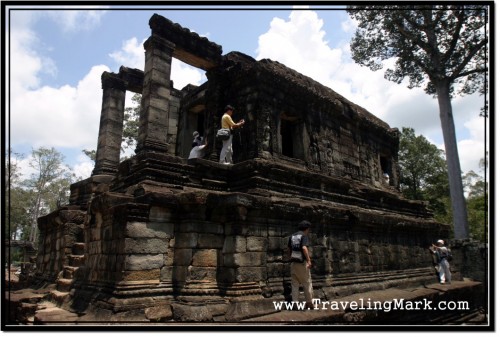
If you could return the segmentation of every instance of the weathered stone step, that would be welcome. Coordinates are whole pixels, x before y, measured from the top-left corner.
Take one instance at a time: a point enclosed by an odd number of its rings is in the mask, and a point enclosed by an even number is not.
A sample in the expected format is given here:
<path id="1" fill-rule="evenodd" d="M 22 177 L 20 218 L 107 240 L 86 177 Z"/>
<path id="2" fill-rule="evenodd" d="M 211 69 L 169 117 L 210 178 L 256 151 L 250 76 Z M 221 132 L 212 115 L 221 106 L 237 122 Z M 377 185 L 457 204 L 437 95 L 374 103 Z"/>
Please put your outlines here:
<path id="1" fill-rule="evenodd" d="M 73 279 L 76 271 L 80 268 L 79 267 L 71 266 L 64 266 L 62 277 L 66 279 Z"/>
<path id="2" fill-rule="evenodd" d="M 52 290 L 50 293 L 51 297 L 50 297 L 52 302 L 56 304 L 56 305 L 60 307 L 61 306 L 66 302 L 70 300 L 70 293 L 56 290 Z"/>
<path id="3" fill-rule="evenodd" d="M 48 303 L 45 308 L 36 312 L 33 323 L 36 325 L 68 324 L 70 325 L 75 324 L 79 317 L 79 315 L 65 310 L 57 307 L 54 303 Z"/>
<path id="4" fill-rule="evenodd" d="M 57 281 L 57 290 L 63 292 L 69 292 L 73 283 L 74 280 L 72 279 L 60 278 Z"/>
<path id="5" fill-rule="evenodd" d="M 77 242 L 73 244 L 72 249 L 72 254 L 75 255 L 84 255 L 85 251 L 85 243 Z"/>
<path id="6" fill-rule="evenodd" d="M 6 308 L 6 315 L 7 321 L 13 323 L 30 324 L 33 320 L 32 318 L 37 310 L 39 309 L 39 303 L 43 301 L 47 294 L 45 293 L 39 293 L 31 289 L 23 290 L 25 289 L 8 293 L 7 291 L 5 294 L 5 298 L 8 302 L 8 306 Z"/>
<path id="7" fill-rule="evenodd" d="M 71 255 L 70 254 L 69 259 L 70 266 L 77 267 L 84 265 L 85 261 L 85 256 L 83 255 Z"/>

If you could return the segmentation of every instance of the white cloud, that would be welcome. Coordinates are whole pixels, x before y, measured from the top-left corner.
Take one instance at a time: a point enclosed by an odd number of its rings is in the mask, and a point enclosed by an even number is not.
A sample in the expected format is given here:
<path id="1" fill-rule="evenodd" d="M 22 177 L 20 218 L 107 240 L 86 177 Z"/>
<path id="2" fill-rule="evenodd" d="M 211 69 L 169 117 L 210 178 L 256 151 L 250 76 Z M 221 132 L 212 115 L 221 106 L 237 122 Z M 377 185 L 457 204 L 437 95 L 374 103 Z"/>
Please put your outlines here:
<path id="1" fill-rule="evenodd" d="M 327 43 L 324 39 L 325 33 L 322 29 L 323 21 L 319 19 L 316 13 L 312 11 L 299 11 L 292 11 L 289 17 L 289 22 L 279 18 L 274 18 L 271 23 L 269 31 L 259 37 L 259 46 L 257 50 L 257 59 L 267 58 L 276 60 L 294 69 L 303 74 L 311 77 L 322 83 L 329 81 L 334 75 L 340 64 L 342 52 L 338 49 L 330 49 Z"/>
<path id="2" fill-rule="evenodd" d="M 357 27 L 355 20 L 352 20 L 349 16 L 349 18 L 341 23 L 341 27 L 344 32 L 349 33 L 354 33 Z"/>
<path id="3" fill-rule="evenodd" d="M 442 136 L 437 99 L 425 94 L 422 88 L 408 89 L 404 83 L 400 85 L 384 79 L 384 71 L 375 72 L 352 62 L 348 40 L 335 48 L 329 48 L 327 38 L 334 39 L 334 36 L 328 36 L 323 28 L 323 22 L 314 11 L 293 11 L 287 20 L 274 18 L 268 31 L 259 37 L 259 43 L 257 59 L 268 58 L 278 61 L 327 86 L 356 104 L 363 107 L 393 127 L 413 127 L 416 133 L 424 135 L 432 144 L 442 144 Z M 482 156 L 481 151 L 468 151 L 479 143 L 484 144 L 484 128 L 477 127 L 475 123 L 469 122 L 478 116 L 482 100 L 476 95 L 454 99 L 453 104 L 456 128 L 461 131 L 458 138 L 463 171 L 471 169 L 478 171 L 477 163 Z M 356 25 L 351 19 L 342 22 L 342 31 L 347 32 L 354 32 Z M 387 66 L 395 61 L 387 60 Z"/>
<path id="4" fill-rule="evenodd" d="M 92 172 L 94 168 L 94 162 L 84 154 L 82 154 L 77 157 L 77 163 L 73 166 L 72 171 L 75 175 L 77 177 L 77 181 L 90 177 Z"/>
<path id="5" fill-rule="evenodd" d="M 11 76 L 10 90 L 15 91 L 24 88 L 29 89 L 38 87 L 40 82 L 38 74 L 42 69 L 43 59 L 39 56 L 38 56 L 31 46 L 35 44 L 38 40 L 34 32 L 29 29 L 24 28 L 19 28 L 11 31 L 10 36 L 10 49 L 8 54 L 10 62 L 10 67 L 9 69 Z"/>
<path id="6" fill-rule="evenodd" d="M 470 138 L 458 142 L 459 155 L 461 159 L 461 168 L 464 173 L 474 170 L 476 173 L 480 173 L 478 168 L 480 159 L 484 158 L 485 150 L 489 152 L 489 146 L 488 148 L 489 141 L 487 138 L 485 142 L 485 121 L 484 117 L 477 116 L 471 119 L 464 124 L 470 134 Z"/>
<path id="7" fill-rule="evenodd" d="M 101 74 L 105 71 L 111 71 L 107 65 L 97 65 L 91 68 L 82 80 L 75 86 L 65 85 L 59 87 L 41 86 L 40 75 L 47 65 L 53 65 L 52 71 L 56 71 L 54 62 L 38 54 L 35 47 L 39 42 L 36 33 L 30 28 L 37 18 L 25 15 L 13 24 L 10 34 L 11 41 L 10 58 L 10 91 L 9 96 L 10 108 L 9 115 L 11 131 L 10 138 L 12 147 L 27 146 L 35 148 L 42 146 L 53 147 L 61 149 L 96 149 L 102 101 Z M 136 37 L 124 42 L 122 49 L 110 55 L 117 64 L 140 69 L 144 68 L 144 45 Z M 197 85 L 202 84 L 204 75 L 198 70 L 174 59 L 172 66 L 172 77 L 177 88 L 181 88 L 189 83 Z M 100 16 L 85 15 L 73 15 L 63 24 L 70 28 L 85 17 L 82 28 L 89 22 L 95 22 Z M 90 164 L 86 162 L 76 164 L 75 169 L 85 176 Z M 51 15 L 53 19 L 60 16 L 56 13 Z M 129 106 L 131 95 L 126 95 Z"/>
<path id="8" fill-rule="evenodd" d="M 145 62 L 145 54 L 143 45 L 146 39 L 144 39 L 139 43 L 137 38 L 133 37 L 123 42 L 121 50 L 112 52 L 110 56 L 116 63 L 118 67 L 122 65 L 127 67 L 140 69 L 143 70 Z M 201 85 L 206 79 L 205 74 L 198 69 L 173 58 L 171 68 L 171 78 L 174 83 L 174 88 L 181 89 L 188 84 Z"/>
<path id="9" fill-rule="evenodd" d="M 14 149 L 23 148 L 53 147 L 62 152 L 66 149 L 91 149 L 96 147 L 100 116 L 102 91 L 100 78 L 103 71 L 109 71 L 109 67 L 101 65 L 93 67 L 81 81 L 75 86 L 66 85 L 59 87 L 42 86 L 40 76 L 45 72 L 53 73 L 57 71 L 55 63 L 50 59 L 44 57 L 36 51 L 41 44 L 36 33 L 32 28 L 33 24 L 44 16 L 37 12 L 20 12 L 13 13 L 10 35 L 9 66 L 10 78 L 8 98 L 10 105 L 9 115 L 10 129 L 10 144 Z M 22 174 L 26 179 L 34 171 L 29 166 L 30 152 L 19 162 Z M 83 177 L 88 176 L 89 163 L 79 159 L 75 167 L 75 173 Z M 71 17 L 74 23 L 83 18 L 88 17 L 88 13 Z M 91 20 L 83 22 L 96 22 Z"/>
<path id="10" fill-rule="evenodd" d="M 101 65 L 93 67 L 85 77 L 74 87 L 67 85 L 57 88 L 45 86 L 35 90 L 26 89 L 16 90 L 12 89 L 10 118 L 11 124 L 11 144 L 29 144 L 34 147 L 45 146 L 50 146 L 66 148 L 94 148 L 96 143 L 102 102 L 101 75 L 103 71 L 109 71 L 109 67 Z"/>
<path id="11" fill-rule="evenodd" d="M 80 7 L 79 10 L 67 10 L 45 11 L 44 13 L 49 17 L 61 27 L 63 31 L 68 32 L 76 32 L 94 29 L 100 24 L 101 18 L 105 15 L 106 11 L 102 10 L 90 10 L 87 8 L 97 8 L 95 7 Z"/>
<path id="12" fill-rule="evenodd" d="M 174 58 L 172 62 L 171 74 L 171 78 L 174 83 L 174 88 L 181 89 L 189 84 L 200 85 L 207 80 L 206 79 L 205 74 L 196 68 L 190 66 Z"/>
<path id="13" fill-rule="evenodd" d="M 139 42 L 137 38 L 133 37 L 123 42 L 121 50 L 112 52 L 109 56 L 116 62 L 118 66 L 122 65 L 131 68 L 142 69 L 144 68 L 145 60 L 144 50 L 143 43 L 145 42 L 145 38 L 142 42 Z"/>

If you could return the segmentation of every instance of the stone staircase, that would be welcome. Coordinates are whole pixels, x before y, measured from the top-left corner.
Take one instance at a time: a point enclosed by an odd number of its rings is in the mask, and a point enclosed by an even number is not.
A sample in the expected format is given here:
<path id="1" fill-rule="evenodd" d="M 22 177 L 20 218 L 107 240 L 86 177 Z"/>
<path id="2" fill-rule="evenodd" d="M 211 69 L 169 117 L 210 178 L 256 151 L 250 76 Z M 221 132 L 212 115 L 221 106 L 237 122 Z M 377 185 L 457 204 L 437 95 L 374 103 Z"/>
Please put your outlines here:
<path id="1" fill-rule="evenodd" d="M 69 265 L 65 265 L 58 278 L 56 283 L 57 285 L 57 290 L 61 292 L 69 293 L 70 290 L 74 281 L 74 277 L 76 272 L 80 266 L 84 265 L 85 261 L 84 248 L 85 250 L 85 243 L 77 242 L 73 244 L 71 253 L 68 257 Z"/>

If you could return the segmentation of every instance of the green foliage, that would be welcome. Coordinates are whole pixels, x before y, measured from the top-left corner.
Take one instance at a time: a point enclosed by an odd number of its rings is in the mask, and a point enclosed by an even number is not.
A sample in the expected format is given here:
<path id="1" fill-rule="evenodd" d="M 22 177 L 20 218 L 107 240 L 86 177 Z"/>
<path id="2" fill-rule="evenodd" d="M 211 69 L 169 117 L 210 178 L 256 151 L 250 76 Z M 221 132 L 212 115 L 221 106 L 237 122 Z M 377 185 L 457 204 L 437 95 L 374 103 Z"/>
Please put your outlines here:
<path id="1" fill-rule="evenodd" d="M 4 233 L 6 238 L 17 239 L 22 239 L 24 238 L 18 236 L 23 233 L 23 228 L 29 227 L 30 220 L 27 207 L 30 193 L 19 187 L 21 179 L 20 168 L 16 161 L 22 159 L 22 155 L 9 151 L 9 152 L 6 158 L 6 169 L 5 173 L 6 187 L 4 192 L 5 194 L 5 218 L 8 225 L 4 226 Z"/>
<path id="2" fill-rule="evenodd" d="M 471 238 L 487 243 L 488 223 L 488 184 L 482 176 L 473 171 L 469 171 L 464 177 L 464 185 L 468 192 L 467 203 L 468 219 L 470 227 Z M 479 164 L 482 172 L 486 172 L 487 166 L 487 162 L 485 159 L 481 159 Z"/>
<path id="3" fill-rule="evenodd" d="M 138 94 L 134 94 L 132 100 L 135 104 L 135 106 L 126 108 L 124 114 L 124 125 L 122 141 L 122 152 L 127 148 L 135 147 L 137 143 L 139 125 L 140 107 L 142 95 Z"/>
<path id="4" fill-rule="evenodd" d="M 488 195 L 486 194 L 482 196 L 477 196 L 471 197 L 467 199 L 468 214 L 469 218 L 471 237 L 474 239 L 484 242 L 488 242 L 487 236 L 488 230 L 488 219 L 487 215 L 488 213 L 488 204 L 487 206 Z"/>
<path id="5" fill-rule="evenodd" d="M 403 128 L 400 139 L 399 159 L 400 177 L 400 187 L 404 196 L 410 199 L 427 201 L 437 221 L 444 223 L 453 223 L 452 208 L 445 162 L 442 151 L 430 143 L 422 136 L 416 136 L 413 128 Z M 487 184 L 482 177 L 472 170 L 462 177 L 468 194 L 466 201 L 470 226 L 470 236 L 475 240 L 486 241 L 488 206 Z M 480 166 L 485 167 L 486 163 L 483 158 L 480 162 Z"/>
<path id="6" fill-rule="evenodd" d="M 96 158 L 96 150 L 89 150 L 86 149 L 82 150 L 83 153 L 93 161 L 95 162 Z"/>
<path id="7" fill-rule="evenodd" d="M 26 179 L 22 179 L 20 175 L 20 170 L 15 161 L 11 161 L 8 157 L 8 164 L 10 178 L 7 182 L 8 188 L 6 189 L 8 202 L 7 207 L 7 214 L 8 226 L 5 226 L 5 232 L 9 238 L 29 240 L 33 242 L 37 242 L 37 219 L 42 216 L 56 209 L 62 205 L 68 202 L 70 185 L 75 178 L 64 164 L 64 156 L 53 148 L 40 147 L 32 150 L 32 155 L 28 165 L 34 170 L 30 177 Z"/>
<path id="8" fill-rule="evenodd" d="M 4 228 L 6 237 L 16 240 L 27 240 L 29 235 L 29 229 L 31 222 L 29 214 L 30 197 L 31 197 L 30 192 L 18 187 L 11 187 L 8 199 L 8 203 L 6 209 L 6 218 L 9 225 Z"/>
<path id="9" fill-rule="evenodd" d="M 404 127 L 401 133 L 400 140 L 399 156 L 400 176 L 400 184 L 401 190 L 406 198 L 417 200 L 425 200 L 429 202 L 429 206 L 434 212 L 437 219 L 449 223 L 450 218 L 449 207 L 450 202 L 449 197 L 449 187 L 445 161 L 443 152 L 421 135 L 416 137 L 414 129 Z"/>
<path id="10" fill-rule="evenodd" d="M 132 101 L 135 105 L 131 107 L 126 107 L 124 113 L 124 122 L 122 138 L 121 151 L 122 154 L 128 149 L 134 149 L 137 143 L 139 125 L 140 107 L 142 95 L 138 94 L 134 94 L 132 97 Z M 93 161 L 97 160 L 96 159 L 96 150 L 91 150 L 85 149 L 81 151 Z M 126 156 L 121 156 L 121 161 L 127 158 Z"/>

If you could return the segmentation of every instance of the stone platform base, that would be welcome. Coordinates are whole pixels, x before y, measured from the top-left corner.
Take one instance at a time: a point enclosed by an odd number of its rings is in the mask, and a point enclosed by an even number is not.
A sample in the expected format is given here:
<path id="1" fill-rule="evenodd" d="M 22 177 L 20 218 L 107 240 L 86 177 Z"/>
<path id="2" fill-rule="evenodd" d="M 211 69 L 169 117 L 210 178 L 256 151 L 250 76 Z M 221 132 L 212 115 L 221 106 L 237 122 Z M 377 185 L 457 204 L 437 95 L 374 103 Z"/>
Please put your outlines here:
<path id="1" fill-rule="evenodd" d="M 96 325 L 100 327 L 107 327 L 119 325 L 164 326 L 164 328 L 195 325 L 220 326 L 223 330 L 224 326 L 256 326 L 264 324 L 268 327 L 274 325 L 373 325 L 440 325 L 459 324 L 488 325 L 488 313 L 483 283 L 465 280 L 444 285 L 436 284 L 405 288 L 392 288 L 361 293 L 325 300 L 316 300 L 312 308 L 288 310 L 282 297 L 264 299 L 257 296 L 242 297 L 225 303 L 206 305 L 198 303 L 175 302 L 127 312 L 114 313 L 110 310 L 89 308 L 87 312 L 76 314 L 57 306 L 64 294 L 53 289 L 39 290 L 25 289 L 6 294 L 6 298 L 9 302 L 6 329 L 16 330 L 25 325 L 84 325 Z"/>

